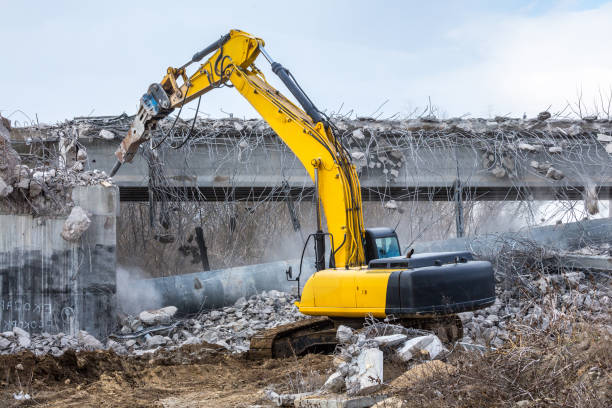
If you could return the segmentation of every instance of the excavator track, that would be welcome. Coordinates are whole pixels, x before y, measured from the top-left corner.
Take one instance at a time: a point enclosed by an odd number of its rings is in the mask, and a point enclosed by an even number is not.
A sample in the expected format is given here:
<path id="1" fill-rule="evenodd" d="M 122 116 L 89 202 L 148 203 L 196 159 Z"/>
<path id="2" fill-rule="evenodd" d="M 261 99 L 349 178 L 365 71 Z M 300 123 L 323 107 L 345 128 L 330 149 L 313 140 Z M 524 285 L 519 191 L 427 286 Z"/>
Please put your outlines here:
<path id="1" fill-rule="evenodd" d="M 332 351 L 337 344 L 336 337 L 337 327 L 342 324 L 347 325 L 355 329 L 363 328 L 364 319 L 331 319 L 327 317 L 317 317 L 279 326 L 273 329 L 261 331 L 252 337 L 247 358 L 253 360 L 276 358 L 283 358 L 302 355 L 314 352 Z M 406 318 L 398 319 L 395 323 L 410 328 L 431 331 L 435 334 L 445 343 L 452 343 L 462 338 L 463 334 L 463 328 L 460 318 L 456 315 L 425 318 Z"/>
<path id="2" fill-rule="evenodd" d="M 279 326 L 275 328 L 257 333 L 251 339 L 250 348 L 247 357 L 252 360 L 272 358 L 279 358 L 288 357 L 305 354 L 309 351 L 335 344 L 335 329 L 334 322 L 330 319 L 326 317 L 317 317 Z"/>

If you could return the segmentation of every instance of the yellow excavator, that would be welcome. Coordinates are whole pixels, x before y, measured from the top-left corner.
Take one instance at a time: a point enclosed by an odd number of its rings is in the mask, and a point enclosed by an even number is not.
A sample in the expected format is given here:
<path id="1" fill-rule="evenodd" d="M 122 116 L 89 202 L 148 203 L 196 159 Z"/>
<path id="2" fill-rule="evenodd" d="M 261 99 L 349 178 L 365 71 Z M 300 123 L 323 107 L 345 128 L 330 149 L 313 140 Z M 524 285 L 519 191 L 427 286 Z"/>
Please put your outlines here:
<path id="1" fill-rule="evenodd" d="M 396 232 L 390 228 L 365 228 L 359 179 L 350 155 L 336 136 L 332 121 L 316 107 L 290 72 L 267 53 L 263 40 L 240 30 L 233 30 L 199 52 L 179 68 L 170 67 L 160 83 L 153 83 L 142 97 L 137 115 L 116 153 L 118 160 L 110 175 L 115 175 L 122 163 L 131 161 L 141 144 L 150 138 L 159 121 L 191 101 L 216 88 L 229 83 L 247 100 L 299 159 L 314 182 L 317 230 L 306 239 L 305 249 L 312 237 L 316 272 L 306 281 L 297 304 L 301 313 L 317 317 L 258 333 L 251 340 L 250 357 L 275 357 L 300 354 L 334 344 L 337 324 L 346 324 L 356 327 L 363 324 L 365 317 L 390 318 L 405 326 L 433 330 L 445 341 L 454 341 L 462 336 L 461 322 L 456 313 L 487 307 L 495 302 L 493 271 L 490 262 L 474 260 L 470 252 L 427 253 L 402 255 Z M 299 104 L 301 109 L 268 83 L 254 62 L 261 54 L 271 65 L 272 71 L 277 75 Z M 186 73 L 190 65 L 200 61 L 213 54 L 191 74 Z M 295 277 L 288 271 L 288 279 L 297 280 L 299 293 L 301 272 Z M 323 231 L 321 205 L 327 222 L 327 230 Z M 326 241 L 331 246 L 326 258 Z"/>

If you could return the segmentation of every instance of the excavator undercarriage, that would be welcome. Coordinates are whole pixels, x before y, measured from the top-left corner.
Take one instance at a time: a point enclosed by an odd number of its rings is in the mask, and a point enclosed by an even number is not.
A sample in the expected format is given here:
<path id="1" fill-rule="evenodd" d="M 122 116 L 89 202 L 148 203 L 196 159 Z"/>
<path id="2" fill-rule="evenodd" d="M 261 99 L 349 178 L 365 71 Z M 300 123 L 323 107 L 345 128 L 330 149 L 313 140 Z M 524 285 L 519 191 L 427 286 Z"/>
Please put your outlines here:
<path id="1" fill-rule="evenodd" d="M 247 357 L 252 360 L 293 357 L 311 353 L 332 352 L 337 344 L 336 333 L 338 326 L 343 325 L 359 330 L 364 327 L 365 319 L 345 318 L 315 317 L 284 325 L 257 333 L 252 337 L 249 351 Z M 416 329 L 430 331 L 436 335 L 445 343 L 453 343 L 463 337 L 463 329 L 461 319 L 456 315 L 447 315 L 449 316 L 402 318 L 392 320 L 392 324 L 397 324 L 410 329 Z"/>

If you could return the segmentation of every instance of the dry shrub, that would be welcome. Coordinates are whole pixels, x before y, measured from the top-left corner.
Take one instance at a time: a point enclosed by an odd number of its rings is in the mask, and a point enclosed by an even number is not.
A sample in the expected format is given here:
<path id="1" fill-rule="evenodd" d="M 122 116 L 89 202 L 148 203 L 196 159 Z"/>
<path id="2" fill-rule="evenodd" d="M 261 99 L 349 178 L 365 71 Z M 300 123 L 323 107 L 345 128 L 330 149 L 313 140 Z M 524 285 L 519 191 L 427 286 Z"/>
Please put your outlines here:
<path id="1" fill-rule="evenodd" d="M 577 322 L 569 315 L 546 332 L 519 325 L 511 327 L 516 340 L 499 349 L 482 354 L 463 351 L 455 353 L 448 359 L 458 369 L 455 374 L 441 373 L 433 379 L 422 381 L 414 386 L 397 392 L 413 407 L 502 407 L 511 406 L 534 407 L 612 407 L 612 387 L 610 371 L 612 364 L 612 346 L 610 326 L 591 322 Z"/>

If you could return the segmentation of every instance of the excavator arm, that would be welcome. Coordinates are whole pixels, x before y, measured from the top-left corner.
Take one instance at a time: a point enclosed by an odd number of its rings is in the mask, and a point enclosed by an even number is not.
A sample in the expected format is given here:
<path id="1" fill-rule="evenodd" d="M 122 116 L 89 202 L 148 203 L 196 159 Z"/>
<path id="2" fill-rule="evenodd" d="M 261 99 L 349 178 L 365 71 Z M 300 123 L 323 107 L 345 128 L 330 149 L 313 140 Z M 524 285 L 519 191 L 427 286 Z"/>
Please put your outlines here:
<path id="1" fill-rule="evenodd" d="M 321 204 L 325 213 L 331 246 L 330 266 L 339 268 L 365 265 L 364 240 L 365 233 L 359 180 L 349 155 L 336 138 L 331 127 L 297 83 L 289 71 L 271 58 L 264 48 L 264 41 L 239 30 L 232 31 L 193 56 L 191 60 L 180 68 L 170 67 L 160 84 L 153 84 L 142 98 L 140 108 L 131 127 L 116 153 L 118 164 L 113 170 L 112 175 L 116 172 L 121 163 L 131 161 L 140 144 L 148 140 L 157 123 L 174 110 L 210 91 L 229 82 L 255 109 L 299 159 L 315 184 L 318 230 L 315 236 L 317 269 L 324 269 L 323 238 L 320 210 Z M 303 108 L 298 107 L 267 82 L 263 74 L 253 63 L 261 53 L 272 66 L 273 73 L 277 74 Z M 187 75 L 186 68 L 194 63 L 213 53 L 192 75 Z"/>

